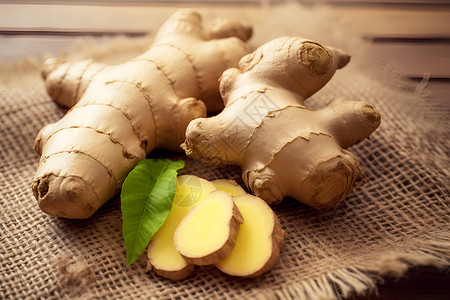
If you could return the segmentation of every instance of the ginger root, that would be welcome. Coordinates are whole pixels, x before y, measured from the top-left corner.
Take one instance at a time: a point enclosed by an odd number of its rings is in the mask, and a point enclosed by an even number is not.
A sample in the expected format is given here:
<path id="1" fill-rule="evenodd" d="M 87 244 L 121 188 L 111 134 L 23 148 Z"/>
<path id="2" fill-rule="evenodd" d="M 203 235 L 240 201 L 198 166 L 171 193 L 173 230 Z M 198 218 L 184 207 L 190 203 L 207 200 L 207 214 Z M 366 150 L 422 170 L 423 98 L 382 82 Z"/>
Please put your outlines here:
<path id="1" fill-rule="evenodd" d="M 241 167 L 243 181 L 253 194 L 262 198 L 270 204 L 280 202 L 284 197 L 289 196 L 313 207 L 323 209 L 335 206 L 349 194 L 354 186 L 364 184 L 363 168 L 356 157 L 345 149 L 368 137 L 380 125 L 380 114 L 367 103 L 350 101 L 344 98 L 333 99 L 325 108 L 314 111 L 304 106 L 304 101 L 324 86 L 331 78 L 337 69 L 344 67 L 350 61 L 350 56 L 342 50 L 324 46 L 316 42 L 300 38 L 281 37 L 265 44 L 241 59 L 238 68 L 231 68 L 223 73 L 220 82 L 220 91 L 226 107 L 219 115 L 209 118 L 201 118 L 191 121 L 186 132 L 186 141 L 182 146 L 188 156 L 208 162 L 220 164 L 236 164 Z"/>
<path id="2" fill-rule="evenodd" d="M 189 212 L 193 208 L 197 205 L 203 203 L 211 192 L 217 189 L 211 182 L 193 175 L 183 175 L 177 177 L 176 190 L 173 202 L 173 205 L 165 222 L 156 233 L 152 237 L 147 250 L 148 261 L 147 270 L 152 270 L 157 274 L 165 278 L 176 280 L 180 280 L 186 278 L 194 269 L 194 265 L 186 261 L 175 248 L 174 239 L 174 234 L 177 227 L 183 219 Z"/>
<path id="3" fill-rule="evenodd" d="M 90 61 L 74 62 L 63 62 L 52 59 L 47 61 L 42 73 L 48 93 L 56 102 L 71 109 L 60 121 L 46 126 L 40 131 L 35 141 L 35 150 L 41 157 L 32 185 L 34 195 L 43 211 L 51 215 L 69 218 L 88 218 L 104 203 L 119 191 L 124 179 L 137 163 L 155 148 L 162 148 L 175 151 L 181 150 L 179 146 L 185 140 L 185 130 L 190 120 L 206 116 L 206 111 L 217 111 L 223 107 L 218 90 L 218 79 L 224 70 L 237 65 L 239 59 L 250 51 L 244 42 L 251 36 L 251 27 L 242 22 L 221 20 L 208 29 L 203 28 L 200 15 L 190 10 L 179 10 L 161 28 L 149 50 L 126 63 L 110 66 Z"/>
<path id="4" fill-rule="evenodd" d="M 240 226 L 244 221 L 242 216 L 233 201 L 231 195 L 223 191 L 218 190 L 210 193 L 204 202 L 198 205 L 189 212 L 183 219 L 176 229 L 173 237 L 175 246 L 178 251 L 188 263 L 199 265 L 209 265 L 217 263 L 227 257 L 233 249 Z"/>
<path id="5" fill-rule="evenodd" d="M 269 206 L 260 198 L 247 194 L 233 197 L 233 199 L 241 214 L 245 221 L 241 225 L 233 248 L 229 256 L 216 264 L 216 267 L 226 274 L 244 277 L 253 277 L 261 275 L 271 269 L 278 259 L 280 254 L 280 251 L 284 244 L 285 232 L 281 227 L 278 218 Z"/>

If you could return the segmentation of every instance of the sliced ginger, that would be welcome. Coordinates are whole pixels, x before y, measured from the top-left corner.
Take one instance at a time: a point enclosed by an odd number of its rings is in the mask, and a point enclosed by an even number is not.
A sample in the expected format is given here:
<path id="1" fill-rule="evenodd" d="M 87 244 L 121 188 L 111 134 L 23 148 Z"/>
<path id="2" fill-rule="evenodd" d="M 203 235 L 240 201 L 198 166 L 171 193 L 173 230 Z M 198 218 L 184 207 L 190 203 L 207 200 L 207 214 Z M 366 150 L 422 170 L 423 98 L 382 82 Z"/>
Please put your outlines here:
<path id="1" fill-rule="evenodd" d="M 246 194 L 246 192 L 237 182 L 233 180 L 221 179 L 217 179 L 212 181 L 212 182 L 216 187 L 219 190 L 224 191 L 230 194 L 234 197 L 237 196 Z"/>
<path id="2" fill-rule="evenodd" d="M 182 175 L 177 178 L 176 191 L 173 202 L 173 206 L 165 222 L 161 227 L 154 235 L 149 243 L 147 255 L 149 260 L 147 270 L 153 269 L 154 272 L 162 277 L 174 280 L 180 280 L 186 278 L 194 269 L 193 265 L 185 261 L 176 249 L 174 245 L 173 238 L 175 230 L 181 221 L 195 205 L 202 203 L 207 198 L 208 194 L 217 189 L 211 182 L 193 175 Z"/>
<path id="3" fill-rule="evenodd" d="M 174 280 L 180 280 L 186 278 L 194 269 L 194 265 L 205 265 L 214 264 L 224 273 L 235 276 L 252 277 L 260 275 L 272 268 L 277 261 L 284 242 L 285 233 L 276 215 L 272 210 L 261 198 L 246 194 L 244 189 L 234 181 L 221 179 L 211 182 L 192 175 L 184 175 L 177 178 L 176 192 L 173 206 L 165 223 L 152 238 L 148 247 L 148 269 L 153 269 L 155 273 L 163 277 Z"/>
<path id="4" fill-rule="evenodd" d="M 215 265 L 224 273 L 235 276 L 250 277 L 258 276 L 269 270 L 277 261 L 284 242 L 285 233 L 281 226 L 277 217 L 270 207 L 261 198 L 246 194 L 232 198 L 244 218 L 244 222 L 240 227 L 234 247 L 228 257 Z"/>
<path id="5" fill-rule="evenodd" d="M 187 262 L 198 265 L 208 265 L 217 263 L 227 257 L 233 249 L 240 226 L 244 221 L 241 214 L 234 203 L 230 194 L 223 191 L 214 191 L 209 194 L 206 200 L 191 210 L 181 222 L 175 231 L 174 238 L 175 247 Z"/>

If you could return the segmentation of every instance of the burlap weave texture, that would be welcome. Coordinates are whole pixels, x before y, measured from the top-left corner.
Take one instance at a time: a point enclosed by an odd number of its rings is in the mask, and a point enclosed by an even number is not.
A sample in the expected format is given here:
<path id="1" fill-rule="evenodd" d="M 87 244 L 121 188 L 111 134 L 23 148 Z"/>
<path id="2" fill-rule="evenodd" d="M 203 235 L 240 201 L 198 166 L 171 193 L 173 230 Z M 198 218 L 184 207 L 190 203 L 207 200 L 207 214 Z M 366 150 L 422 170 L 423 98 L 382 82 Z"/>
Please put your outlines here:
<path id="1" fill-rule="evenodd" d="M 58 120 L 65 113 L 46 94 L 39 72 L 40 59 L 0 67 L 0 299 L 57 299 L 68 298 L 97 299 L 238 299 L 242 298 L 273 299 L 328 299 L 347 296 L 354 292 L 361 293 L 375 286 L 378 276 L 390 273 L 401 275 L 411 265 L 427 264 L 443 267 L 450 265 L 449 148 L 448 111 L 428 102 L 422 90 L 390 73 L 380 61 L 370 56 L 370 46 L 335 24 L 326 11 L 308 9 L 297 6 L 284 6 L 254 15 L 241 15 L 255 23 L 254 47 L 280 35 L 304 36 L 344 49 L 353 55 L 350 65 L 337 73 L 328 85 L 306 102 L 312 107 L 320 107 L 338 95 L 367 102 L 379 110 L 382 116 L 382 125 L 370 138 L 351 148 L 366 168 L 367 185 L 354 191 L 338 208 L 328 211 L 317 211 L 291 199 L 273 207 L 287 233 L 286 242 L 278 262 L 272 270 L 260 277 L 252 279 L 239 279 L 224 275 L 213 267 L 201 267 L 185 281 L 173 282 L 145 272 L 145 257 L 131 266 L 127 266 L 121 230 L 122 223 L 119 198 L 112 199 L 89 220 L 69 220 L 47 216 L 39 210 L 31 192 L 30 183 L 39 158 L 32 148 L 35 136 L 43 125 Z M 90 57 L 106 61 L 117 61 L 137 54 L 145 47 L 146 39 L 126 40 L 118 39 L 102 46 L 81 44 L 63 54 L 69 58 Z M 180 154 L 158 152 L 152 155 L 186 160 L 185 174 L 194 174 L 208 179 L 225 178 L 240 180 L 240 170 L 235 167 L 216 167 L 188 159 Z"/>

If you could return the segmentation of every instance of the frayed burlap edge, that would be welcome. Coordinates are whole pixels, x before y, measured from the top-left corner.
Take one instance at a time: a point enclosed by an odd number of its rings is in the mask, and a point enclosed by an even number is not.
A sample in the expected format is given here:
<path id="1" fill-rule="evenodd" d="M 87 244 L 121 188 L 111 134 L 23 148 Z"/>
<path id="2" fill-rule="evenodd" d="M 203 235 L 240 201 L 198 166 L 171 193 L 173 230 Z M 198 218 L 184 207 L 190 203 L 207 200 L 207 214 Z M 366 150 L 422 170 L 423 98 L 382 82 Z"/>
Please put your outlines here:
<path id="1" fill-rule="evenodd" d="M 311 278 L 305 281 L 297 283 L 290 283 L 289 286 L 283 287 L 279 290 L 274 292 L 270 290 L 262 291 L 257 295 L 257 299 L 296 299 L 300 300 L 315 299 L 340 299 L 347 298 L 354 295 L 368 295 L 372 293 L 378 294 L 377 284 L 385 282 L 383 277 L 388 275 L 395 278 L 401 278 L 410 268 L 425 265 L 435 267 L 442 270 L 446 268 L 450 265 L 450 231 L 445 231 L 434 234 L 434 236 L 421 241 L 411 240 L 416 246 L 402 252 L 395 251 L 383 253 L 376 262 L 369 264 L 366 262 L 357 265 L 331 271 L 319 277 Z"/>

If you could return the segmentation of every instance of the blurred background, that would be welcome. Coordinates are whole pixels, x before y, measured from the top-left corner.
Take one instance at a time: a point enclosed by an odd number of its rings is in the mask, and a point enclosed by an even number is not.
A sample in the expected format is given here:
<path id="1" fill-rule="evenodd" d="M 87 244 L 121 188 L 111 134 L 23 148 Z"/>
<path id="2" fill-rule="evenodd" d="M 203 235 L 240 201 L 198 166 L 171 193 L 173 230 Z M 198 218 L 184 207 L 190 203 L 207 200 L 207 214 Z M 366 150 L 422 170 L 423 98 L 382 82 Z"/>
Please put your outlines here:
<path id="1" fill-rule="evenodd" d="M 207 7 L 231 14 L 245 10 L 248 14 L 288 3 L 312 7 L 324 7 L 357 35 L 370 42 L 373 49 L 380 56 L 399 74 L 417 83 L 418 88 L 426 86 L 430 101 L 436 101 L 450 108 L 450 0 L 299 0 L 295 1 L 271 0 L 256 0 L 244 1 L 238 0 L 160 1 L 144 0 L 124 1 L 118 0 L 90 1 L 86 0 L 40 1 L 33 0 L 13 1 L 0 0 L 0 63 L 12 62 L 34 56 L 57 55 L 59 51 L 68 47 L 79 39 L 90 39 L 101 44 L 114 36 L 145 37 L 151 28 L 156 28 L 175 10 L 180 7 Z M 379 299 L 449 299 L 450 291 L 450 276 L 448 272 L 427 267 L 414 268 L 402 279 L 389 278 L 379 289 Z M 378 299 L 375 295 L 366 299 Z"/>
<path id="2" fill-rule="evenodd" d="M 450 0 L 299 0 L 295 1 L 279 0 L 252 0 L 248 1 L 238 0 L 202 0 L 194 1 L 172 0 L 165 1 L 145 0 L 124 1 L 120 0 L 100 0 L 94 1 L 76 0 L 24 0 L 14 1 L 0 0 L 0 60 L 12 61 L 32 55 L 54 54 L 73 43 L 75 39 L 87 36 L 100 41 L 106 37 L 121 35 L 130 36 L 144 36 L 149 32 L 149 24 L 161 24 L 169 14 L 178 7 L 216 7 L 228 12 L 245 10 L 254 11 L 291 2 L 306 6 L 325 6 L 352 30 L 363 38 L 372 41 L 374 50 L 401 74 L 418 82 L 425 80 L 434 100 L 445 103 L 449 102 L 450 86 Z"/>

